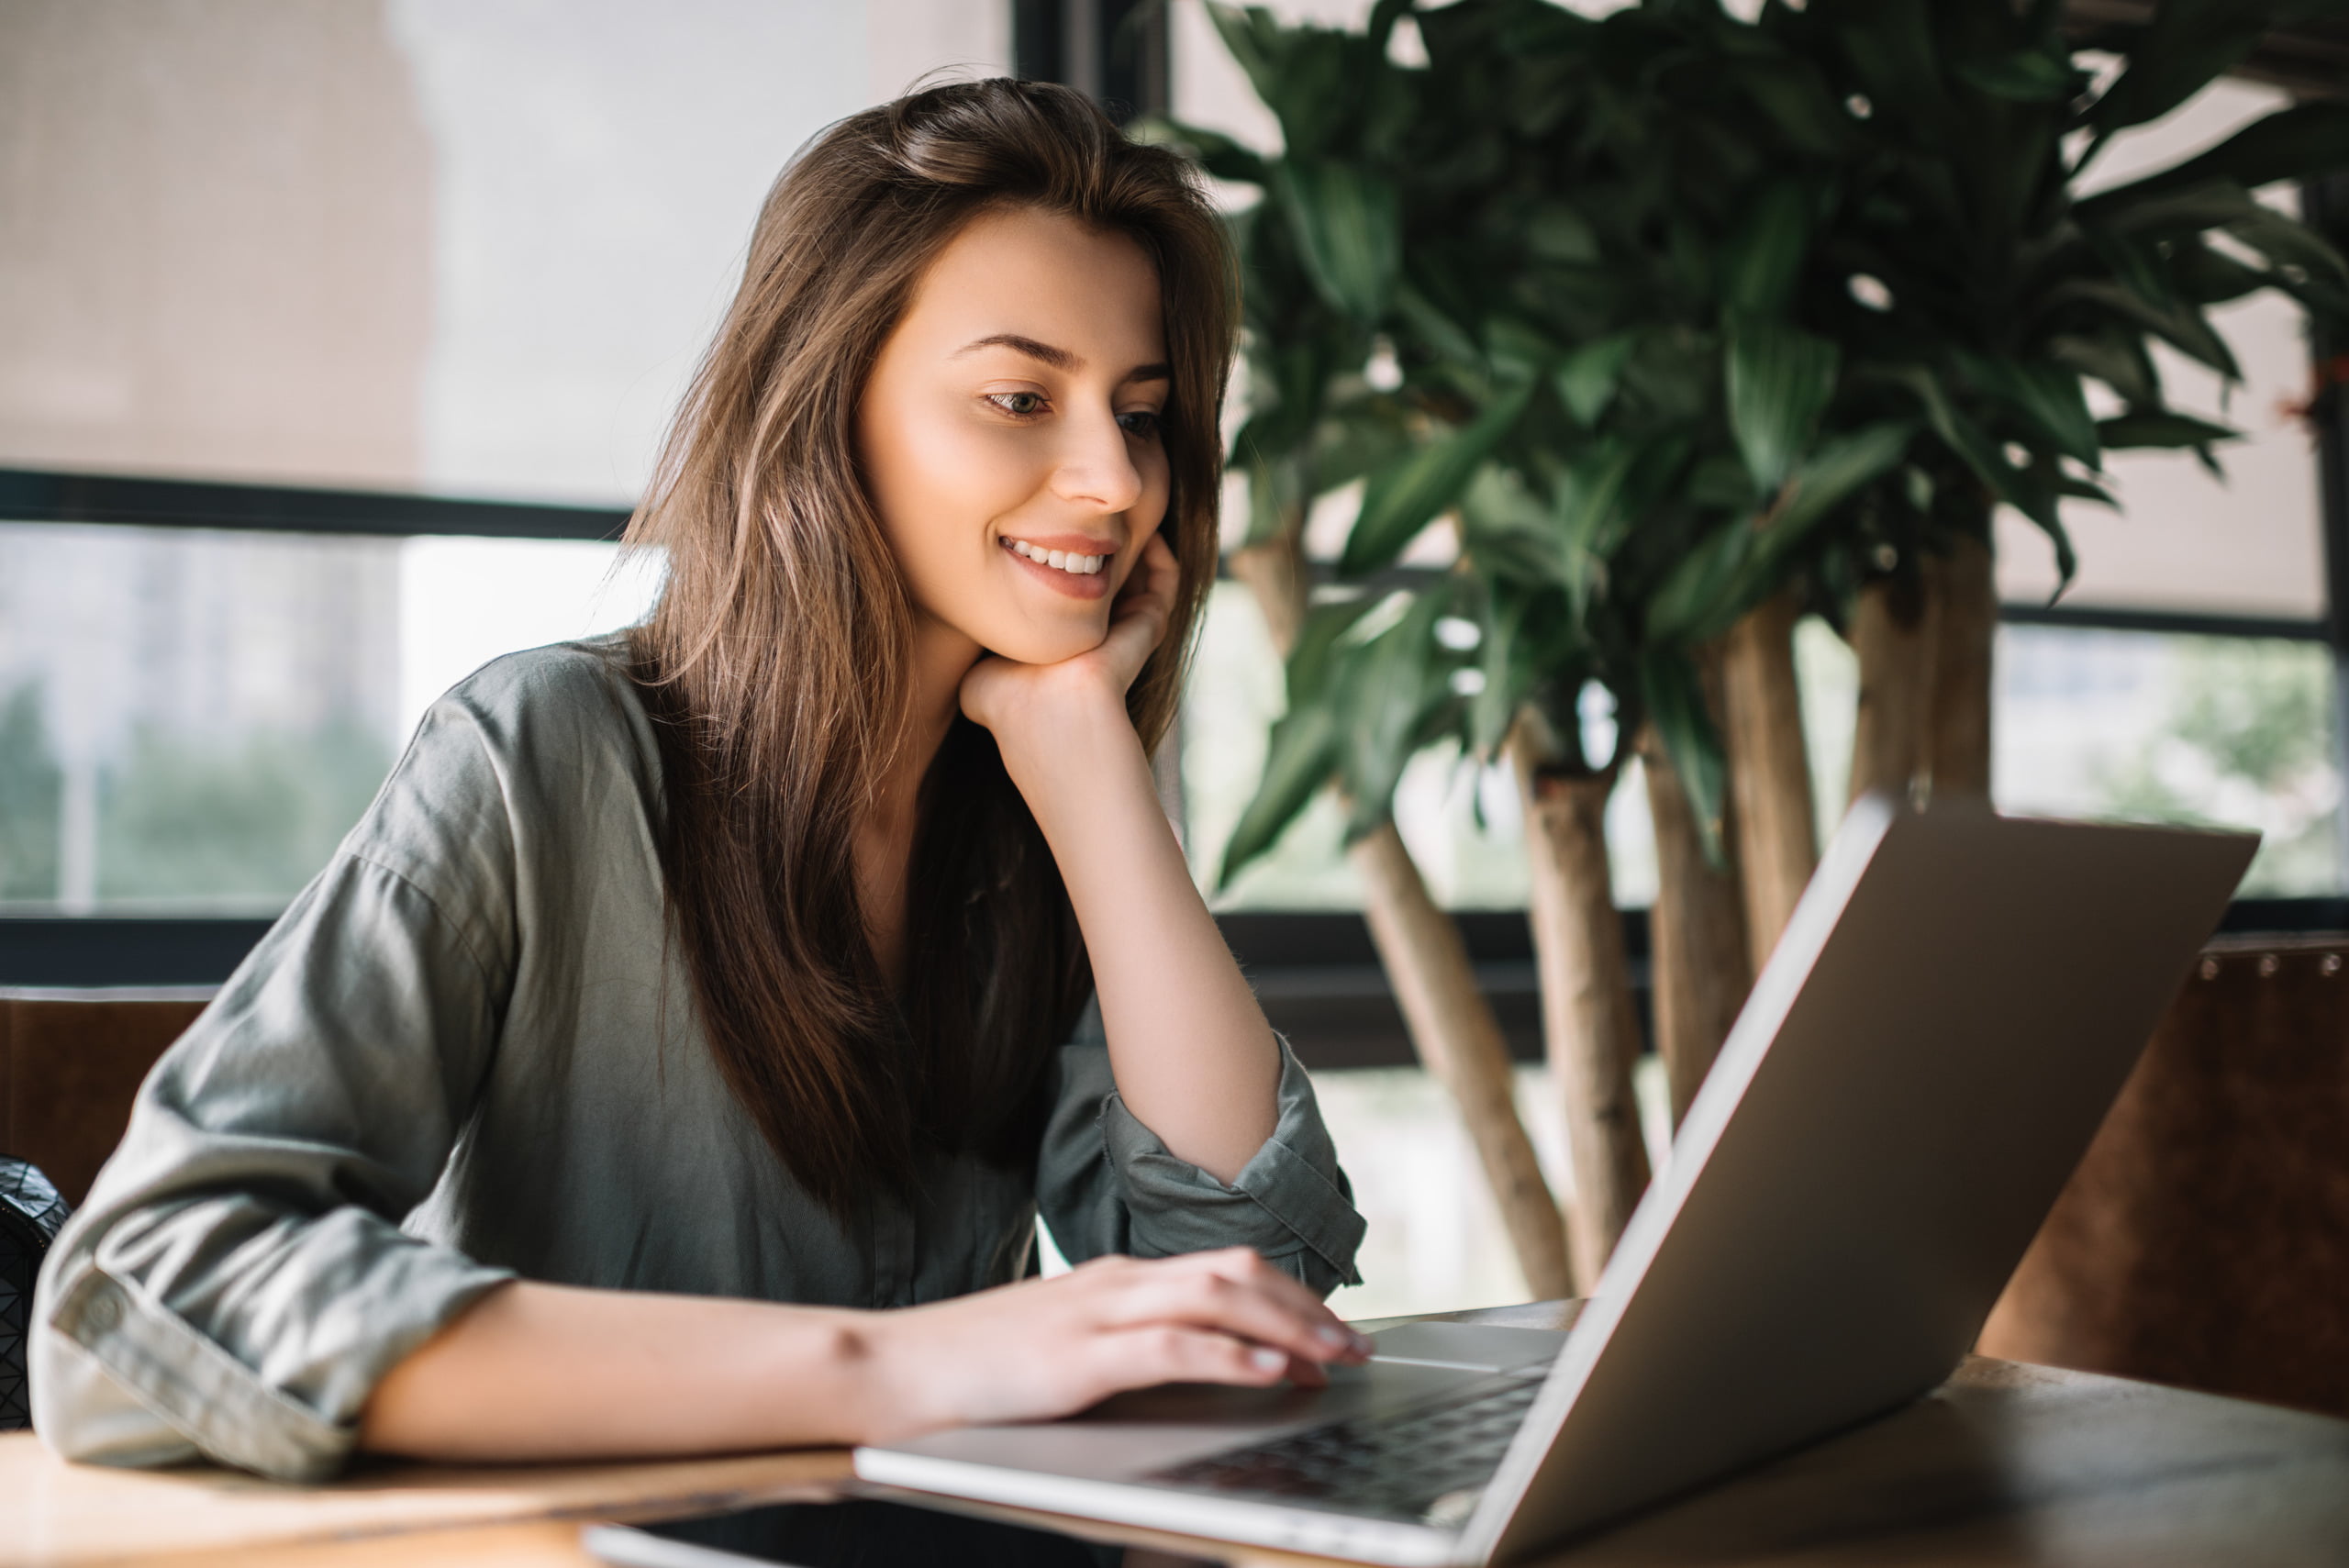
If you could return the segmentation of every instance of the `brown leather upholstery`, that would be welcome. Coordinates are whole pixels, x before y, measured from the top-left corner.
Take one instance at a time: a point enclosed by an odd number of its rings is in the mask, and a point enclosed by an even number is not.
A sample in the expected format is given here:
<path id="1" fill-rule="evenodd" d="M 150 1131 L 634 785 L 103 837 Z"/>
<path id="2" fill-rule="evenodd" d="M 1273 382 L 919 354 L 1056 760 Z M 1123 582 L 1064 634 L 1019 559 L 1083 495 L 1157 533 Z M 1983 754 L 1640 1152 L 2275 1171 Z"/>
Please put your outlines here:
<path id="1" fill-rule="evenodd" d="M 202 1011 L 203 1002 L 188 1000 L 61 999 L 0 995 L 0 1151 L 39 1165 L 70 1204 L 78 1205 L 126 1129 L 135 1091 L 154 1062 Z"/>
<path id="2" fill-rule="evenodd" d="M 2214 945 L 2174 1003 L 2129 1084 L 1987 1323 L 1979 1346 L 1986 1354 L 2142 1378 L 2349 1416 L 2349 936 L 2229 940 Z"/>

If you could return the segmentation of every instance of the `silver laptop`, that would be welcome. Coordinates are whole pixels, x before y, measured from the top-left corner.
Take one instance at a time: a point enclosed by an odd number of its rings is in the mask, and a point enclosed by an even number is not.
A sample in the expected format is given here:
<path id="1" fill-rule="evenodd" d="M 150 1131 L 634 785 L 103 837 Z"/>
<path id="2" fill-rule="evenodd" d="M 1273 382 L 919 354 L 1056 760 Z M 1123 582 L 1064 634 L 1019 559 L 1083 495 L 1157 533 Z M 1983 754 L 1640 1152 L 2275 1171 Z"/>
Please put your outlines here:
<path id="1" fill-rule="evenodd" d="M 2256 836 L 2030 821 L 1954 805 L 1919 814 L 1874 796 L 1856 806 L 1837 835 L 1586 1306 L 1567 1333 L 1420 1323 L 1386 1331 L 1366 1367 L 1336 1370 L 1326 1392 L 1174 1386 L 1119 1396 L 1071 1420 L 953 1430 L 855 1453 L 861 1479 L 939 1495 L 1397 1565 L 1504 1562 L 1909 1403 L 1941 1382 L 1964 1355 L 2249 863 Z"/>

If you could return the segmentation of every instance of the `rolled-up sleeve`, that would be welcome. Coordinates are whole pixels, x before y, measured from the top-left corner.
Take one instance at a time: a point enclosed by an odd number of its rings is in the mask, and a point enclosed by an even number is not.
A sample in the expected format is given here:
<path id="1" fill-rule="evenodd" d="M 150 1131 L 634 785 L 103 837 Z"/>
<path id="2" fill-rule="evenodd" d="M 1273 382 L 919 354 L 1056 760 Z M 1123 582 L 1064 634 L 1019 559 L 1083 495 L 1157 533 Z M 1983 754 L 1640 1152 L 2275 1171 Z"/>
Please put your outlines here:
<path id="1" fill-rule="evenodd" d="M 363 829 L 302 895 L 141 1086 L 125 1140 L 47 1258 L 37 1291 L 30 1352 L 36 1430 L 63 1457 L 88 1462 L 150 1465 L 203 1456 L 281 1479 L 311 1481 L 335 1473 L 352 1451 L 360 1411 L 382 1375 L 507 1273 L 400 1229 L 440 1177 L 487 1070 L 507 992 L 497 935 L 368 851 Z M 370 817 L 396 839 L 404 816 L 437 800 L 442 849 L 457 858 L 496 856 L 496 796 L 414 778 L 463 742 L 420 738 Z"/>
<path id="2" fill-rule="evenodd" d="M 1309 1077 L 1282 1040 L 1276 1129 L 1230 1184 L 1176 1156 L 1128 1109 L 1116 1091 L 1106 1046 L 1083 1032 L 1058 1054 L 1055 1098 L 1040 1163 L 1039 1206 L 1057 1244 L 1073 1262 L 1118 1251 L 1150 1258 L 1245 1244 L 1324 1296 L 1341 1284 L 1360 1284 L 1354 1259 L 1365 1229 L 1317 1104 Z"/>

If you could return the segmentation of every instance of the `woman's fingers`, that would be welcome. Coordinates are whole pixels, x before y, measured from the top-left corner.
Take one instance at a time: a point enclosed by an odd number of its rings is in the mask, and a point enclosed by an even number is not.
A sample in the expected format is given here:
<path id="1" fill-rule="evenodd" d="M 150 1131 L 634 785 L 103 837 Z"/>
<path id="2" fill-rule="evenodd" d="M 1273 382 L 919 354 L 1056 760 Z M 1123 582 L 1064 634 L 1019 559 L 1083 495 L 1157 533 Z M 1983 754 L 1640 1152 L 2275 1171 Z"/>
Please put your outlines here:
<path id="1" fill-rule="evenodd" d="M 1243 1250 L 1239 1253 L 1203 1254 L 1151 1264 L 1141 1264 L 1117 1277 L 1101 1303 L 1103 1327 L 1114 1329 L 1161 1321 L 1218 1330 L 1310 1362 L 1361 1360 L 1368 1343 L 1341 1324 L 1302 1285 Z"/>
<path id="2" fill-rule="evenodd" d="M 1286 1375 L 1287 1381 L 1298 1387 L 1312 1389 L 1329 1387 L 1330 1380 L 1326 1368 L 1318 1362 L 1290 1357 Z"/>
<path id="3" fill-rule="evenodd" d="M 1110 634 L 1113 638 L 1122 634 L 1135 638 L 1144 657 L 1164 637 L 1180 576 L 1171 551 L 1161 536 L 1153 534 L 1145 545 L 1135 571 L 1123 586 L 1113 608 Z"/>
<path id="4" fill-rule="evenodd" d="M 921 1388 L 938 1406 L 935 1415 L 901 1411 L 907 1431 L 938 1424 L 1049 1418 L 1068 1414 L 1115 1392 L 1172 1381 L 1268 1386 L 1286 1380 L 1303 1387 L 1324 1386 L 1326 1363 L 1364 1360 L 1370 1343 L 1337 1320 L 1311 1292 L 1246 1248 L 1158 1260 L 1096 1258 L 1059 1279 L 1034 1280 L 877 1318 L 883 1355 L 899 1386 Z"/>
<path id="5" fill-rule="evenodd" d="M 1369 1339 L 1354 1331 L 1334 1314 L 1319 1296 L 1293 1276 L 1273 1265 L 1251 1249 L 1241 1247 L 1195 1255 L 1198 1263 L 1212 1272 L 1263 1293 L 1274 1303 L 1298 1316 L 1311 1330 L 1318 1343 L 1332 1353 L 1318 1358 L 1353 1361 L 1366 1358 L 1373 1347 Z"/>
<path id="6" fill-rule="evenodd" d="M 1342 1323 L 1318 1296 L 1293 1276 L 1267 1262 L 1263 1256 L 1248 1247 L 1234 1247 L 1190 1255 L 1189 1261 L 1234 1281 L 1250 1284 L 1318 1322 L 1323 1321 L 1342 1328 Z"/>
<path id="7" fill-rule="evenodd" d="M 1091 1358 L 1107 1391 L 1148 1387 L 1164 1383 L 1202 1382 L 1263 1386 L 1277 1383 L 1286 1376 L 1291 1358 L 1275 1350 L 1206 1329 L 1159 1324 L 1097 1335 L 1091 1345 Z"/>

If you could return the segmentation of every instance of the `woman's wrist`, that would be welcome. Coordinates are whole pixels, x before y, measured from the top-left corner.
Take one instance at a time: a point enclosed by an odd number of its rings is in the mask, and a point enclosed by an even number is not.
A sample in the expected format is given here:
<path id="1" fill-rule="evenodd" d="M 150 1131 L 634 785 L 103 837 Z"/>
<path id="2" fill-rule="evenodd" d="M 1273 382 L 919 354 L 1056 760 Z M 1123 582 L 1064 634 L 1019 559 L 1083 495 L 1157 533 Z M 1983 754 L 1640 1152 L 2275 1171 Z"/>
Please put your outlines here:
<path id="1" fill-rule="evenodd" d="M 1105 689 L 1073 684 L 1067 692 L 1032 693 L 990 725 L 1008 772 L 1040 817 L 1046 804 L 1041 797 L 1064 781 L 1088 790 L 1098 790 L 1104 769 L 1140 759 L 1146 773 L 1147 761 L 1121 695 Z"/>
<path id="2" fill-rule="evenodd" d="M 936 1342 L 941 1328 L 936 1310 L 899 1309 L 843 1312 L 842 1336 L 835 1351 L 840 1370 L 844 1442 L 882 1444 L 959 1423 L 969 1418 L 954 1402 L 955 1357 L 939 1358 Z"/>

